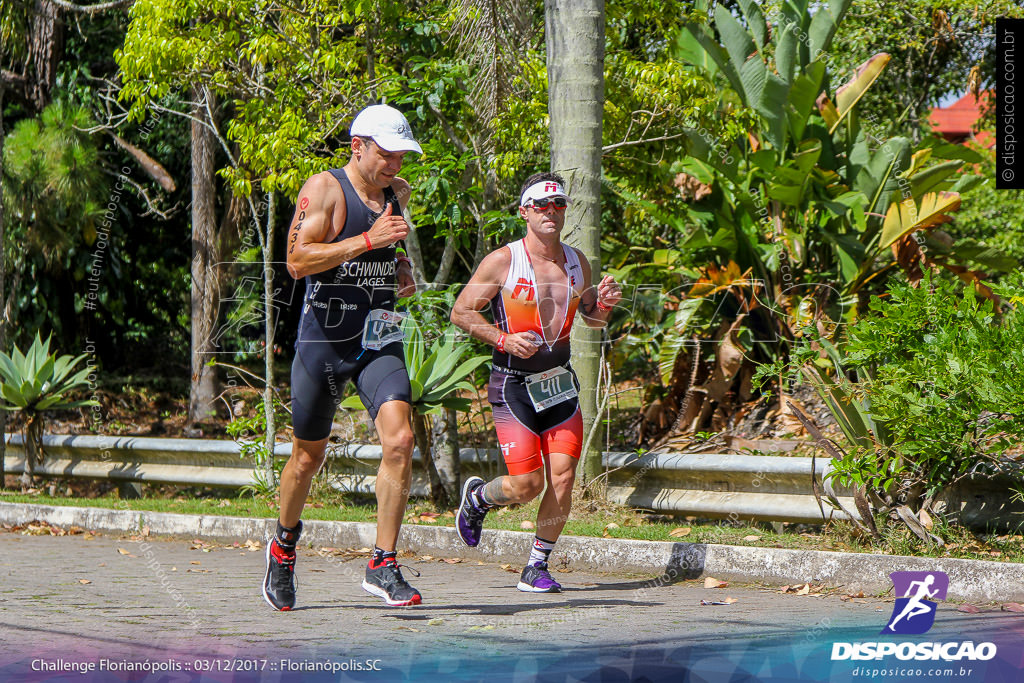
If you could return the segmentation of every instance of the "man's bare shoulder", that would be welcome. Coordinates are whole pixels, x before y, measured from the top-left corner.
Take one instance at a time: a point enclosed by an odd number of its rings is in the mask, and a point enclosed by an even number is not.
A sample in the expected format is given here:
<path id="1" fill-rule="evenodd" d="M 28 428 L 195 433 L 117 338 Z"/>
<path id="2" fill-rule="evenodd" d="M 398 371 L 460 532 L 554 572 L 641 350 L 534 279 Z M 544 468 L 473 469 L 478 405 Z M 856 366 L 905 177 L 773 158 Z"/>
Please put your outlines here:
<path id="1" fill-rule="evenodd" d="M 509 248 L 502 247 L 489 253 L 482 259 L 475 272 L 474 279 L 493 282 L 501 282 L 507 273 L 511 263 L 511 253 Z"/>
<path id="2" fill-rule="evenodd" d="M 499 248 L 491 252 L 484 257 L 481 262 L 480 267 L 482 267 L 486 264 L 490 267 L 508 267 L 511 263 L 512 258 L 510 249 L 507 245 Z"/>
<path id="3" fill-rule="evenodd" d="M 340 187 L 338 183 L 330 173 L 326 171 L 314 175 L 307 179 L 300 190 L 296 202 L 297 208 L 303 208 L 307 206 L 323 208 L 328 208 L 337 202 L 340 194 Z"/>

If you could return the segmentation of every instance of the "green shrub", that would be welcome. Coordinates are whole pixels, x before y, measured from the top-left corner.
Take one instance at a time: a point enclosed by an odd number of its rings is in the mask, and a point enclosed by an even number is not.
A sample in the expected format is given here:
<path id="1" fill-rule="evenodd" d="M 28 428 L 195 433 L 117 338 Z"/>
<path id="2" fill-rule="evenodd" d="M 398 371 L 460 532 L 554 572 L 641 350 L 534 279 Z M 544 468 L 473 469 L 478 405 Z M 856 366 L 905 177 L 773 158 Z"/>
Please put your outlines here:
<path id="1" fill-rule="evenodd" d="M 887 297 L 872 297 L 869 314 L 849 326 L 842 338 L 826 339 L 809 330 L 809 339 L 797 349 L 788 365 L 763 366 L 758 376 L 761 382 L 781 370 L 799 374 L 816 386 L 846 435 L 850 448 L 834 461 L 833 475 L 841 484 L 864 488 L 878 508 L 893 510 L 905 506 L 915 512 L 931 508 L 938 495 L 971 473 L 991 474 L 1005 468 L 1007 450 L 1019 446 L 1024 432 L 1024 279 L 1019 273 L 993 289 L 1001 298 L 1000 305 L 976 295 L 974 288 L 927 275 L 919 287 L 895 281 Z"/>
<path id="2" fill-rule="evenodd" d="M 42 443 L 43 428 L 46 411 L 98 405 L 94 400 L 72 400 L 68 394 L 88 387 L 87 377 L 94 368 L 90 365 L 76 372 L 77 365 L 85 358 L 85 354 L 75 357 L 50 353 L 50 337 L 43 343 L 38 331 L 30 348 L 23 354 L 15 345 L 10 356 L 0 351 L 0 409 L 17 412 L 24 417 L 26 462 L 22 481 L 23 489 L 32 485 L 35 464 L 43 458 Z M 0 473 L 0 488 L 3 483 Z"/>

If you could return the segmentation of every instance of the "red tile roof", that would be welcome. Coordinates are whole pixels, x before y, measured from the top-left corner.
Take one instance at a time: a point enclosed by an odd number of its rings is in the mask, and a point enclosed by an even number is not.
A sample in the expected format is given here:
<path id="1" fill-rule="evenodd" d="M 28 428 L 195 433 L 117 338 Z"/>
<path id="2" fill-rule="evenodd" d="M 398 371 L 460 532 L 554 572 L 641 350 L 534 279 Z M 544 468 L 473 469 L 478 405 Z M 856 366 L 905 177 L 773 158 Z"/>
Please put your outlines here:
<path id="1" fill-rule="evenodd" d="M 980 99 L 969 93 L 948 107 L 933 109 L 930 114 L 930 120 L 935 131 L 950 141 L 961 138 L 973 138 L 986 147 L 994 146 L 994 137 L 989 131 L 982 131 L 976 135 L 972 133 L 973 126 L 981 116 L 981 111 L 982 100 L 987 101 L 993 95 L 989 92 L 982 92 Z"/>

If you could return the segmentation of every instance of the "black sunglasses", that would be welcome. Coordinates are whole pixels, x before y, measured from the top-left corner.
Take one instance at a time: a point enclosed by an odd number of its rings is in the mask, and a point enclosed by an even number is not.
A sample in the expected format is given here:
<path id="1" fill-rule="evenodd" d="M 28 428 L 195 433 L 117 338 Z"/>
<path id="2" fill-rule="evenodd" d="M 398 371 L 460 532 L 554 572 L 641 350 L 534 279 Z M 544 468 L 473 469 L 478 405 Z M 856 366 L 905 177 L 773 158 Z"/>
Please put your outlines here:
<path id="1" fill-rule="evenodd" d="M 568 200 L 564 197 L 553 197 L 538 199 L 532 199 L 530 206 L 531 206 L 539 210 L 546 210 L 553 203 L 555 210 L 562 210 L 566 208 L 568 204 Z"/>

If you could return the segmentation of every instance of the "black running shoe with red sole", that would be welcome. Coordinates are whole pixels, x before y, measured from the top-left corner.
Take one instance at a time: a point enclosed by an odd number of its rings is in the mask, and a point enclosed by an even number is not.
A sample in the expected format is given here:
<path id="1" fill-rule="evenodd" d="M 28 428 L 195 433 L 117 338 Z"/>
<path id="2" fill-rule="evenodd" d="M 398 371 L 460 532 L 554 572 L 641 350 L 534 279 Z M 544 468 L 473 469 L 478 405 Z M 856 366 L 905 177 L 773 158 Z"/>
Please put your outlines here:
<path id="1" fill-rule="evenodd" d="M 289 611 L 294 607 L 296 598 L 295 579 L 294 575 L 296 555 L 294 551 L 288 552 L 279 545 L 277 539 L 273 538 L 267 545 L 266 556 L 267 568 L 262 590 L 263 596 L 269 605 L 280 611 Z"/>

